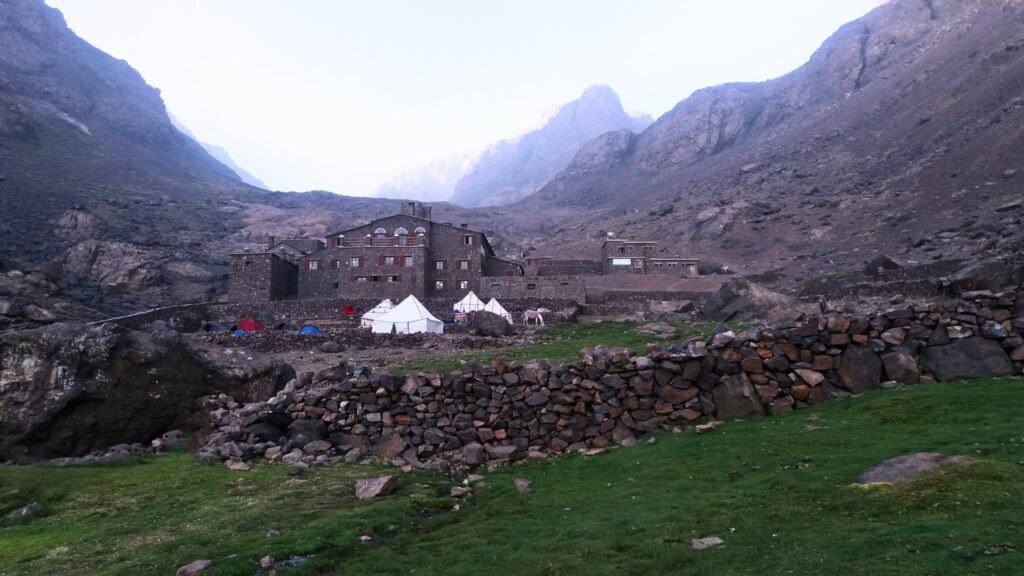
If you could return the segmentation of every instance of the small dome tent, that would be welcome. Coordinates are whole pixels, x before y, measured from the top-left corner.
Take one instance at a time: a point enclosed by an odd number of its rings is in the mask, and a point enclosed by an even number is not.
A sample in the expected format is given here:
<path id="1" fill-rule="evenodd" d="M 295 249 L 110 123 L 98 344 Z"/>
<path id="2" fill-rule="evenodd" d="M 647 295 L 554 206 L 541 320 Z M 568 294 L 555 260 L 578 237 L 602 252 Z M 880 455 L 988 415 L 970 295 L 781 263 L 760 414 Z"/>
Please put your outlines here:
<path id="1" fill-rule="evenodd" d="M 426 332 L 439 334 L 443 332 L 443 323 L 432 315 L 415 296 L 410 295 L 399 304 L 383 315 L 373 320 L 372 325 L 372 333 L 392 333 L 405 334 Z"/>
<path id="2" fill-rule="evenodd" d="M 492 297 L 485 307 L 484 310 L 503 317 L 511 324 L 513 320 L 512 316 L 496 299 Z"/>
<path id="3" fill-rule="evenodd" d="M 463 313 L 484 310 L 485 305 L 472 290 L 465 297 L 454 305 L 453 310 Z"/>
<path id="4" fill-rule="evenodd" d="M 363 314 L 361 318 L 361 327 L 366 328 L 372 327 L 373 321 L 393 309 L 394 305 L 390 299 L 385 299 L 372 309 Z"/>

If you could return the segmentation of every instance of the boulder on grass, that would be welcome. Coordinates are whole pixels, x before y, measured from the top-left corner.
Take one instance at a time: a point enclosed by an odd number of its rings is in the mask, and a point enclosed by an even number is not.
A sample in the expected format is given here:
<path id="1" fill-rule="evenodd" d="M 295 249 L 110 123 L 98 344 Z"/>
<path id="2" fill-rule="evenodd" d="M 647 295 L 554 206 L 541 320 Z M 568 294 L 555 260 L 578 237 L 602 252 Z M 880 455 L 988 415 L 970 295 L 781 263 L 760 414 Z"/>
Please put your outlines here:
<path id="1" fill-rule="evenodd" d="M 499 337 L 513 334 L 514 330 L 510 323 L 502 316 L 486 311 L 479 311 L 474 313 L 468 330 L 471 334 L 489 337 Z"/>
<path id="2" fill-rule="evenodd" d="M 876 483 L 901 483 L 916 477 L 922 473 L 943 464 L 952 463 L 962 463 L 973 462 L 973 459 L 965 456 L 954 456 L 948 457 L 940 453 L 927 453 L 923 452 L 889 459 L 867 470 L 856 481 L 861 484 Z"/>
<path id="3" fill-rule="evenodd" d="M 358 499 L 365 500 L 377 497 L 390 495 L 394 491 L 397 486 L 397 478 L 394 476 L 382 476 L 380 477 L 358 480 L 355 486 L 355 494 Z"/>

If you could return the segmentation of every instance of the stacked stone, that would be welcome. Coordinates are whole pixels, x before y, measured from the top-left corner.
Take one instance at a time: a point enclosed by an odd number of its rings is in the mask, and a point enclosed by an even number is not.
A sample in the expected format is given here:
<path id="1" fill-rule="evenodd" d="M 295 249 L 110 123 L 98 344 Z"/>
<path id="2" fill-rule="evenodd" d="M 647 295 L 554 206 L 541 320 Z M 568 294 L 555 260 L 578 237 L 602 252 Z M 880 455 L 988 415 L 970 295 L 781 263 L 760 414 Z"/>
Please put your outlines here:
<path id="1" fill-rule="evenodd" d="M 343 365 L 295 379 L 269 401 L 242 405 L 223 395 L 206 399 L 212 429 L 203 456 L 238 461 L 257 456 L 305 465 L 372 457 L 399 465 L 432 466 L 454 462 L 467 465 L 498 464 L 561 452 L 603 448 L 611 444 L 632 445 L 641 433 L 751 415 L 784 413 L 830 399 L 864 392 L 888 382 L 907 384 L 1021 373 L 1024 361 L 1024 300 L 1015 293 L 972 292 L 961 299 L 918 309 L 911 307 L 859 318 L 834 316 L 811 319 L 800 325 L 717 334 L 708 341 L 696 339 L 668 347 L 650 346 L 642 357 L 625 348 L 596 347 L 582 350 L 578 361 L 561 366 L 497 361 L 489 365 L 469 365 L 452 374 L 380 375 L 354 374 Z"/>

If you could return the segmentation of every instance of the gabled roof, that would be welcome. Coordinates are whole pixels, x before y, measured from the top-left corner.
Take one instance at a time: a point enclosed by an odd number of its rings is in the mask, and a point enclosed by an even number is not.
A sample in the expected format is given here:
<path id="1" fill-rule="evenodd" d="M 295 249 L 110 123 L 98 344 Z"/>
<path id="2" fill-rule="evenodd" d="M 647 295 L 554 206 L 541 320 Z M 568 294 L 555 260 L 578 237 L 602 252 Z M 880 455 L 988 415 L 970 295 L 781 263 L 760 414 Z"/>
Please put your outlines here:
<path id="1" fill-rule="evenodd" d="M 387 322 L 397 322 L 404 323 L 424 319 L 439 322 L 422 304 L 415 296 L 410 295 L 399 304 L 386 313 L 376 318 L 376 320 Z"/>

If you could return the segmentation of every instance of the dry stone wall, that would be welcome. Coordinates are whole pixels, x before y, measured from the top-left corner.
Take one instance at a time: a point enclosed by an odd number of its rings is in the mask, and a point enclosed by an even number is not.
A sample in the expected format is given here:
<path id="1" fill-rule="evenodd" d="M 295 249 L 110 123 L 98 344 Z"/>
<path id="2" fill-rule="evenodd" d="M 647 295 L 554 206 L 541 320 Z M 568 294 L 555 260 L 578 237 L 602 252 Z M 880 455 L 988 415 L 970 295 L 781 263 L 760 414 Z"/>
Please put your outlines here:
<path id="1" fill-rule="evenodd" d="M 968 377 L 1020 374 L 1024 363 L 1024 299 L 1015 292 L 975 292 L 957 300 L 922 308 L 909 307 L 867 317 L 832 316 L 812 319 L 800 325 L 717 334 L 709 340 L 693 340 L 665 347 L 650 346 L 642 356 L 621 348 L 585 348 L 576 362 L 556 367 L 543 362 L 470 365 L 452 374 L 376 375 L 354 374 L 342 367 L 300 377 L 267 401 L 242 405 L 225 396 L 206 398 L 211 430 L 203 451 L 203 459 L 242 459 L 259 456 L 301 465 L 372 456 L 401 465 L 446 464 L 494 464 L 568 451 L 634 444 L 638 434 L 721 419 L 782 413 L 879 387 L 889 380 L 912 385 Z"/>

